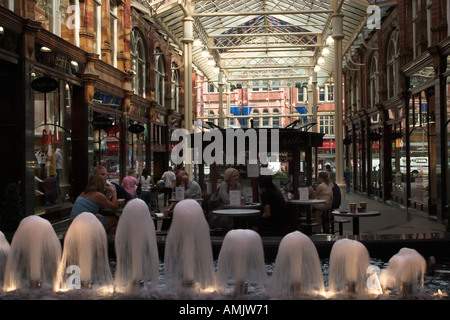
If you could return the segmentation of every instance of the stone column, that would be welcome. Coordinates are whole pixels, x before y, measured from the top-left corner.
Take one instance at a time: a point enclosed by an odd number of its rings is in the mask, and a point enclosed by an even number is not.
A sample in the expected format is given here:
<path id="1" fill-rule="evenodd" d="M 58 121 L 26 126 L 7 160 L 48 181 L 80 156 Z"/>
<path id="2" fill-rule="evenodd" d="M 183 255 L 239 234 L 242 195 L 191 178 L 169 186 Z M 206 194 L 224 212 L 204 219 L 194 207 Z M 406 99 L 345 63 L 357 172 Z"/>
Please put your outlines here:
<path id="1" fill-rule="evenodd" d="M 344 166 L 343 143 L 343 99 L 342 76 L 342 40 L 344 36 L 343 33 L 343 15 L 340 11 L 338 0 L 331 0 L 331 8 L 334 12 L 332 16 L 332 23 L 334 44 L 335 62 L 335 74 L 334 78 L 335 84 L 335 138 L 336 160 L 335 166 L 336 168 L 336 174 L 335 178 L 337 183 L 341 189 L 341 194 L 345 195 Z"/>
<path id="2" fill-rule="evenodd" d="M 193 92 L 192 81 L 192 55 L 193 33 L 193 23 L 194 19 L 191 15 L 194 9 L 191 4 L 186 11 L 186 15 L 183 19 L 183 40 L 184 57 L 183 55 L 184 63 L 184 127 L 189 133 L 193 133 L 193 119 L 192 112 L 193 114 L 192 96 Z M 185 170 L 192 179 L 193 176 L 192 149 L 185 148 L 187 153 L 185 158 L 186 160 Z"/>
<path id="3" fill-rule="evenodd" d="M 219 95 L 219 121 L 218 125 L 221 127 L 224 127 L 224 123 L 223 104 L 223 98 L 224 78 L 224 74 L 222 70 L 219 73 L 218 79 Z"/>

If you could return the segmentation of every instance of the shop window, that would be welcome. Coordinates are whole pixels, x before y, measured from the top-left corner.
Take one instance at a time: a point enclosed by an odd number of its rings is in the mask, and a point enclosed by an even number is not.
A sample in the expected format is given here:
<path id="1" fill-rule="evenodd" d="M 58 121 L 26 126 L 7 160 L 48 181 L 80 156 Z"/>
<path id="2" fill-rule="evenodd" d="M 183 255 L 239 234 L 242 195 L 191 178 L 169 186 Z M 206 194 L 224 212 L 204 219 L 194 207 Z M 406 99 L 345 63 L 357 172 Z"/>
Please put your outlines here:
<path id="1" fill-rule="evenodd" d="M 423 202 L 428 202 L 429 182 L 429 168 L 428 137 L 428 133 L 426 129 L 422 127 L 417 127 L 410 133 L 410 150 L 409 169 L 411 180 L 411 198 Z"/>
<path id="2" fill-rule="evenodd" d="M 140 173 L 146 165 L 146 156 L 145 158 L 146 147 L 145 138 L 148 134 L 146 124 L 142 124 L 139 122 L 134 122 L 130 124 L 128 131 L 128 141 L 129 145 L 128 168 L 136 170 L 136 173 Z M 143 131 L 140 132 L 129 128 L 141 128 Z"/>
<path id="3" fill-rule="evenodd" d="M 391 148 L 391 152 L 392 180 L 392 192 L 402 193 L 406 191 L 406 147 L 405 142 L 403 137 L 404 135 L 402 128 L 405 128 L 400 124 L 393 124 L 391 127 L 391 139 L 392 143 Z"/>
<path id="4" fill-rule="evenodd" d="M 36 163 L 35 168 L 36 209 L 45 206 L 50 206 L 57 205 L 66 200 L 66 196 L 70 195 L 70 180 L 69 182 L 71 163 L 71 124 L 72 102 L 72 86 L 67 82 L 59 80 L 57 89 L 48 93 L 33 92 L 34 100 L 34 151 Z M 42 181 L 52 176 L 56 177 L 59 193 L 56 199 L 45 199 L 44 192 Z M 36 74 L 36 79 L 42 76 L 42 74 Z"/>

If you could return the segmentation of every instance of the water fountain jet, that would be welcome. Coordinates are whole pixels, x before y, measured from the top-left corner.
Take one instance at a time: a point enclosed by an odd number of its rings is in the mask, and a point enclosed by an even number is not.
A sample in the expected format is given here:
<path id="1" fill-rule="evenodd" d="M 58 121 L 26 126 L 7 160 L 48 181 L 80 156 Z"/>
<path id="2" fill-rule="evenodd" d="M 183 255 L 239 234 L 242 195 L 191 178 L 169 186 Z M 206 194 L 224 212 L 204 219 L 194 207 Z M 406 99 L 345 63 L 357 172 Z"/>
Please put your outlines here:
<path id="1" fill-rule="evenodd" d="M 209 227 L 204 215 L 203 210 L 197 201 L 190 199 L 186 199 L 177 203 L 174 208 L 172 222 L 166 238 L 164 257 L 165 271 L 166 278 L 169 285 L 177 290 L 184 288 L 191 288 L 198 284 L 201 289 L 215 286 L 213 258 Z"/>
<path id="2" fill-rule="evenodd" d="M 264 253 L 262 241 L 260 235 L 255 231 L 248 229 L 235 229 L 229 231 L 225 236 L 218 257 L 218 270 L 217 275 L 219 288 L 223 292 L 225 292 L 229 281 L 234 281 L 234 295 L 239 296 L 247 293 L 248 287 L 248 283 L 254 283 L 265 286 L 267 282 L 267 276 L 265 268 Z"/>
<path id="3" fill-rule="evenodd" d="M 310 238 L 306 235 L 298 231 L 294 231 L 284 236 L 280 243 L 275 263 L 275 267 L 268 286 L 268 292 L 271 297 L 283 297 L 296 296 L 301 293 L 306 294 L 312 294 L 315 292 L 323 292 L 325 289 L 323 275 L 319 256 L 316 247 Z"/>
<path id="4" fill-rule="evenodd" d="M 387 269 L 383 270 L 381 277 L 382 286 L 386 288 L 391 288 L 398 291 L 403 295 L 412 295 L 419 287 L 423 287 L 424 281 L 424 275 L 426 271 L 426 261 L 423 256 L 418 253 L 415 249 L 405 248 L 401 248 L 399 252 L 390 258 Z"/>
<path id="5" fill-rule="evenodd" d="M 127 203 L 119 220 L 115 237 L 115 249 L 117 265 L 116 264 L 115 283 L 119 288 L 130 285 L 133 287 L 142 287 L 147 280 L 156 284 L 159 274 L 159 259 L 155 227 L 146 203 L 143 200 L 135 198 Z"/>
<path id="6" fill-rule="evenodd" d="M 108 247 L 106 231 L 100 221 L 94 214 L 87 212 L 83 212 L 74 219 L 69 227 L 65 236 L 61 261 L 58 268 L 57 275 L 57 279 L 54 290 L 57 291 L 63 290 L 78 289 L 77 283 L 82 283 L 83 287 L 106 286 L 113 284 L 113 278 L 109 264 L 108 253 Z"/>
<path id="7" fill-rule="evenodd" d="M 329 289 L 333 292 L 345 292 L 355 294 L 359 294 L 366 293 L 367 272 L 368 268 L 370 265 L 370 257 L 367 249 L 360 241 L 349 239 L 341 239 L 336 241 L 332 247 L 329 260 Z"/>
<path id="8" fill-rule="evenodd" d="M 5 269 L 4 284 L 4 291 L 10 291 L 28 287 L 33 288 L 39 288 L 43 286 L 53 286 L 59 261 L 61 257 L 61 244 L 52 226 L 49 221 L 38 216 L 26 216 L 20 223 L 13 237 L 7 258 Z"/>

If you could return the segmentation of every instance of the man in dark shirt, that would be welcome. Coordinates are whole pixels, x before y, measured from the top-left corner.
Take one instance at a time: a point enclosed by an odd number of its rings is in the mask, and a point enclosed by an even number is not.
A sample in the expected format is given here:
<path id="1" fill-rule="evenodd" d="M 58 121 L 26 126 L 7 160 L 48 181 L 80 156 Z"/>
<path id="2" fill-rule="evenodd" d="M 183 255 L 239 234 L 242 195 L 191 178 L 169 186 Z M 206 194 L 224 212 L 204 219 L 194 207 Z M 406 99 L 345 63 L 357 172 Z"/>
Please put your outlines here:
<path id="1" fill-rule="evenodd" d="M 262 215 L 250 220 L 250 224 L 253 230 L 263 233 L 281 234 L 287 228 L 287 207 L 281 191 L 275 186 L 270 175 L 261 175 L 259 178 L 259 186 L 261 190 L 260 198 L 263 211 Z"/>

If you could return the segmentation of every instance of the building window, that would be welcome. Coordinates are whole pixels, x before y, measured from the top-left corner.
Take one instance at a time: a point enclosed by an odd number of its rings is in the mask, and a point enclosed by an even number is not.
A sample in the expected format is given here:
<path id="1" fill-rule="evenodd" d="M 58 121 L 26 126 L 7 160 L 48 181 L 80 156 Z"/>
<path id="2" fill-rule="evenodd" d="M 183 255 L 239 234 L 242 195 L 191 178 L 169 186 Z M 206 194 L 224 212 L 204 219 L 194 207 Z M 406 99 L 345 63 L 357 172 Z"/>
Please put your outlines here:
<path id="1" fill-rule="evenodd" d="M 375 106 L 378 102 L 378 63 L 377 54 L 375 53 L 372 57 L 371 61 L 370 70 L 370 107 L 375 107 Z"/>
<path id="2" fill-rule="evenodd" d="M 117 67 L 117 35 L 118 32 L 117 27 L 118 16 L 117 15 L 117 5 L 115 1 L 110 1 L 110 38 L 111 58 L 111 62 L 114 67 Z"/>
<path id="3" fill-rule="evenodd" d="M 332 102 L 334 101 L 334 86 L 330 85 L 328 85 L 327 88 L 327 101 Z"/>
<path id="4" fill-rule="evenodd" d="M 319 87 L 319 102 L 324 102 L 325 100 L 325 87 L 321 86 L 323 87 Z"/>
<path id="5" fill-rule="evenodd" d="M 299 102 L 303 102 L 307 100 L 307 93 L 305 96 L 305 89 L 304 87 L 300 87 L 299 89 L 298 87 L 298 94 L 297 101 Z"/>
<path id="6" fill-rule="evenodd" d="M 280 126 L 280 122 L 279 111 L 278 109 L 274 109 L 272 113 L 272 127 L 275 128 L 279 128 Z"/>
<path id="7" fill-rule="evenodd" d="M 61 37 L 61 21 L 65 18 L 65 10 L 60 8 L 65 4 L 61 4 L 59 0 L 38 0 L 35 5 L 34 11 L 35 15 L 35 20 L 42 23 L 43 28 Z M 62 14 L 64 17 L 61 17 Z"/>
<path id="8" fill-rule="evenodd" d="M 322 133 L 326 135 L 334 135 L 334 117 L 329 115 L 325 115 L 323 116 L 319 116 L 319 129 L 320 133 Z"/>
<path id="9" fill-rule="evenodd" d="M 432 45 L 432 0 L 427 0 L 426 3 L 426 12 L 427 30 L 427 37 L 428 47 L 431 47 Z"/>
<path id="10" fill-rule="evenodd" d="M 214 111 L 210 110 L 209 113 L 209 119 L 208 121 L 213 123 L 216 124 L 217 124 L 217 120 L 216 122 Z"/>
<path id="11" fill-rule="evenodd" d="M 388 99 L 394 97 L 398 92 L 398 72 L 397 74 L 398 67 L 397 44 L 397 32 L 394 32 L 389 42 L 387 54 L 387 91 Z"/>
<path id="12" fill-rule="evenodd" d="M 215 87 L 213 83 L 208 83 L 208 93 L 214 93 L 215 91 Z"/>
<path id="13" fill-rule="evenodd" d="M 252 91 L 259 91 L 259 81 L 252 81 Z"/>
<path id="14" fill-rule="evenodd" d="M 175 63 L 172 63 L 172 67 L 171 88 L 171 108 L 177 112 L 179 112 L 179 104 L 180 78 L 178 67 Z"/>
<path id="15" fill-rule="evenodd" d="M 271 90 L 276 91 L 280 90 L 279 85 L 280 87 L 280 80 L 272 80 L 271 85 Z"/>
<path id="16" fill-rule="evenodd" d="M 102 5 L 101 0 L 94 0 L 94 10 L 93 14 L 94 18 L 94 52 L 100 56 L 101 56 L 101 7 Z"/>
<path id="17" fill-rule="evenodd" d="M 254 118 L 253 116 L 253 127 L 255 128 L 259 128 L 260 126 L 259 110 L 255 109 L 253 111 Z"/>
<path id="18" fill-rule="evenodd" d="M 418 0 L 412 0 L 412 27 L 413 47 L 413 58 L 416 58 L 417 52 L 417 47 L 416 49 L 417 41 L 417 34 L 419 22 L 418 11 Z"/>
<path id="19" fill-rule="evenodd" d="M 165 91 L 164 93 L 165 83 L 165 67 L 163 59 L 164 57 L 162 51 L 158 49 L 155 49 L 155 99 L 158 104 L 162 106 L 164 105 L 164 99 Z"/>
<path id="20" fill-rule="evenodd" d="M 447 25 L 447 34 L 449 37 L 450 33 L 450 0 L 447 0 L 446 3 L 446 9 Z"/>
<path id="21" fill-rule="evenodd" d="M 264 127 L 268 127 L 269 125 L 269 119 L 268 115 L 269 115 L 268 109 L 264 109 L 262 115 L 263 115 L 262 122 L 262 126 Z"/>
<path id="22" fill-rule="evenodd" d="M 145 47 L 142 39 L 137 29 L 133 29 L 131 32 L 131 68 L 135 73 L 134 77 L 132 81 L 132 88 L 136 94 L 145 97 L 145 90 L 146 74 L 145 69 L 146 63 L 145 56 Z"/>

